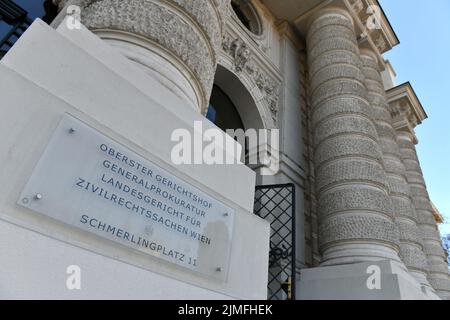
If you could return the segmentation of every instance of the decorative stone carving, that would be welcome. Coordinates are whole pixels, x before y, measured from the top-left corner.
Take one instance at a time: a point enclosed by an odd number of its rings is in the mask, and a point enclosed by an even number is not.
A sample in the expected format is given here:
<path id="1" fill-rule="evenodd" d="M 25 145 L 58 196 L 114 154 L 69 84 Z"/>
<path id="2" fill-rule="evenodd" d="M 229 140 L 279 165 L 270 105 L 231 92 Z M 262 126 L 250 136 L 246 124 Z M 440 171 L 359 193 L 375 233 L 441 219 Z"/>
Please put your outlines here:
<path id="1" fill-rule="evenodd" d="M 364 5 L 362 0 L 352 0 L 350 3 L 350 4 L 355 12 L 359 14 L 364 8 Z"/>
<path id="2" fill-rule="evenodd" d="M 349 0 L 349 6 L 353 11 L 359 19 L 363 28 L 362 32 L 359 36 L 359 41 L 364 41 L 370 38 L 380 53 L 383 53 L 389 50 L 390 47 L 389 42 L 382 30 L 383 28 L 381 18 L 382 13 L 381 9 L 375 2 L 359 0 Z"/>
<path id="3" fill-rule="evenodd" d="M 230 0 L 165 0 L 161 1 L 147 0 L 78 0 L 77 4 L 82 6 L 81 22 L 91 30 L 119 30 L 145 37 L 163 47 L 186 65 L 199 82 L 202 93 L 202 110 L 206 107 L 213 84 L 217 61 L 217 56 L 222 39 L 223 21 L 223 14 L 229 10 L 226 9 Z M 68 0 L 56 0 L 61 8 Z"/>
<path id="4" fill-rule="evenodd" d="M 247 67 L 247 71 L 250 75 L 254 75 L 255 82 L 257 86 L 264 94 L 264 98 L 267 103 L 275 121 L 276 122 L 278 111 L 279 87 L 279 85 L 275 84 L 272 80 L 259 69 L 252 64 Z"/>
<path id="5" fill-rule="evenodd" d="M 170 0 L 186 10 L 187 13 L 196 21 L 200 24 L 208 36 L 214 47 L 215 51 L 214 53 L 216 54 L 220 48 L 221 41 L 222 27 L 219 23 L 221 21 L 217 19 L 216 12 L 212 5 L 208 4 L 212 1 L 208 0 Z M 215 0 L 218 4 L 218 9 L 223 10 L 221 7 L 226 5 L 227 1 L 223 0 Z"/>
<path id="6" fill-rule="evenodd" d="M 222 47 L 224 51 L 231 55 L 234 60 L 234 66 L 237 72 L 245 71 L 244 70 L 250 58 L 251 53 L 250 50 L 245 42 L 238 38 L 233 40 L 229 37 L 225 37 L 223 42 Z"/>
<path id="7" fill-rule="evenodd" d="M 375 44 L 377 48 L 380 52 L 384 52 L 386 50 L 387 46 L 386 42 L 381 35 L 375 40 Z"/>
<path id="8" fill-rule="evenodd" d="M 264 96 L 264 99 L 268 106 L 271 112 L 273 120 L 277 122 L 278 111 L 279 89 L 280 85 L 270 78 L 262 69 L 258 67 L 252 56 L 250 48 L 242 39 L 238 38 L 233 39 L 229 36 L 225 36 L 222 45 L 222 49 L 233 58 L 234 67 L 236 72 L 239 73 L 244 72 L 250 77 Z"/>

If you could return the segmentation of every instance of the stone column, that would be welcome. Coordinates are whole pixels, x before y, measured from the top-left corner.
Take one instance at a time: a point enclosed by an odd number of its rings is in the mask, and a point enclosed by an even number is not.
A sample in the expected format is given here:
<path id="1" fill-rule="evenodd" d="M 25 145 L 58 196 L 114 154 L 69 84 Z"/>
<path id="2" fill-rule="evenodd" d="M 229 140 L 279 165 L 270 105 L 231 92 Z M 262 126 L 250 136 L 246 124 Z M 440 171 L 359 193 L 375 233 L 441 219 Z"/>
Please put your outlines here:
<path id="1" fill-rule="evenodd" d="M 206 112 L 214 78 L 217 62 L 217 56 L 221 46 L 224 21 L 228 10 L 229 0 L 77 0 L 54 0 L 62 10 L 72 3 L 81 7 L 81 22 L 92 31 L 109 43 L 120 49 L 122 53 L 151 75 L 167 85 L 190 106 L 202 112 Z"/>
<path id="2" fill-rule="evenodd" d="M 415 206 L 419 223 L 419 228 L 421 232 L 424 244 L 424 250 L 428 261 L 429 269 L 429 275 L 428 279 L 438 295 L 442 298 L 450 299 L 450 282 L 448 268 L 437 224 L 434 218 L 430 200 L 419 162 L 415 147 L 416 140 L 412 133 L 406 130 L 397 130 L 397 137 L 402 158 L 406 168 L 406 175 L 411 189 L 413 202 Z"/>
<path id="3" fill-rule="evenodd" d="M 397 142 L 396 133 L 393 127 L 393 120 L 390 111 L 378 65 L 378 59 L 376 55 L 367 49 L 361 49 L 361 56 L 366 86 L 368 90 L 368 96 L 372 109 L 373 119 L 376 127 L 383 156 L 382 158 L 388 181 L 391 201 L 394 212 L 395 220 L 400 232 L 400 250 L 399 254 L 402 261 L 407 267 L 410 272 L 420 284 L 431 287 L 427 279 L 427 261 L 423 249 L 423 242 L 417 224 L 417 218 L 415 208 L 412 202 L 410 188 L 406 176 L 406 169 L 401 159 L 400 152 Z"/>
<path id="4" fill-rule="evenodd" d="M 346 12 L 338 9 L 325 9 L 313 18 L 307 36 L 308 57 L 310 80 L 310 91 L 312 107 L 312 123 L 314 134 L 316 186 L 319 208 L 319 240 L 323 266 L 385 260 L 399 261 L 398 252 L 399 234 L 394 221 L 382 159 L 381 150 L 378 143 L 378 135 L 372 120 L 371 108 L 368 101 L 361 61 L 352 19 Z"/>

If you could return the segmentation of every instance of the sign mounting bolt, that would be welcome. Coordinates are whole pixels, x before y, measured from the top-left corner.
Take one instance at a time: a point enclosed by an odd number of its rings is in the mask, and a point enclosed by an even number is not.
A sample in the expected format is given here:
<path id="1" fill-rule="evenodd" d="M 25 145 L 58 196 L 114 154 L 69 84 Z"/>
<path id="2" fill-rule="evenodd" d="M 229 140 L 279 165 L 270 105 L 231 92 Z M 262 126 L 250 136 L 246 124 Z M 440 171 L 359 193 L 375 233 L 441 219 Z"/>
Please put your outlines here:
<path id="1" fill-rule="evenodd" d="M 222 267 L 217 267 L 216 270 L 218 272 L 222 272 L 223 271 Z"/>
<path id="2" fill-rule="evenodd" d="M 38 193 L 39 194 L 36 194 L 34 198 L 36 199 L 34 200 L 41 200 L 43 198 L 42 194 Z"/>
<path id="3" fill-rule="evenodd" d="M 224 217 L 228 217 L 230 215 L 228 213 L 224 213 L 223 215 Z"/>
<path id="4" fill-rule="evenodd" d="M 69 131 L 70 135 L 71 134 L 75 133 L 76 130 L 74 128 L 70 128 Z"/>

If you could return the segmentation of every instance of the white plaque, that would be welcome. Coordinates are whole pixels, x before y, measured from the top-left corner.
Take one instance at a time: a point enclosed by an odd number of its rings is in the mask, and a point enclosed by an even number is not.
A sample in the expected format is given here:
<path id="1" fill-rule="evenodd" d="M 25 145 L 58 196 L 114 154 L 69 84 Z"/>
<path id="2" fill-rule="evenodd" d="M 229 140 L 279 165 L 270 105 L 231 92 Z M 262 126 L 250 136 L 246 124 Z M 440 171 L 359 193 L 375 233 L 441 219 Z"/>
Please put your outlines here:
<path id="1" fill-rule="evenodd" d="M 71 116 L 64 115 L 25 187 L 18 202 L 20 205 L 73 226 L 199 273 L 223 281 L 227 279 L 230 250 L 233 230 L 234 210 L 209 195 L 158 166 Z"/>

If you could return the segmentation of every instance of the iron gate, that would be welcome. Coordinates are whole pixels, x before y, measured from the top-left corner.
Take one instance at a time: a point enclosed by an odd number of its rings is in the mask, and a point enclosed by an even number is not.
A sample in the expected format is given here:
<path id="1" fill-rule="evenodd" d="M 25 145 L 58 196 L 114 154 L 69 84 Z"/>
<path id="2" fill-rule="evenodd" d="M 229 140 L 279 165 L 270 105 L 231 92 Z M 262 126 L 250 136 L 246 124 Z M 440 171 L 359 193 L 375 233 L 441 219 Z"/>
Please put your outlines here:
<path id="1" fill-rule="evenodd" d="M 270 249 L 269 256 L 268 300 L 295 300 L 295 259 L 295 186 L 292 184 L 285 184 L 281 185 L 256 186 L 254 209 L 256 215 L 268 221 L 271 225 Z"/>

